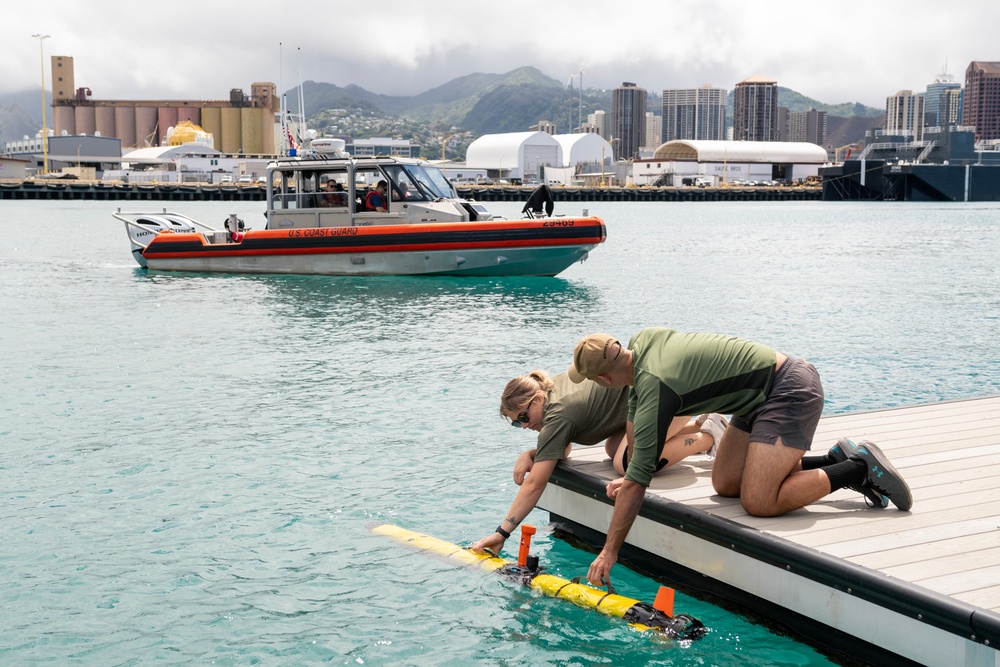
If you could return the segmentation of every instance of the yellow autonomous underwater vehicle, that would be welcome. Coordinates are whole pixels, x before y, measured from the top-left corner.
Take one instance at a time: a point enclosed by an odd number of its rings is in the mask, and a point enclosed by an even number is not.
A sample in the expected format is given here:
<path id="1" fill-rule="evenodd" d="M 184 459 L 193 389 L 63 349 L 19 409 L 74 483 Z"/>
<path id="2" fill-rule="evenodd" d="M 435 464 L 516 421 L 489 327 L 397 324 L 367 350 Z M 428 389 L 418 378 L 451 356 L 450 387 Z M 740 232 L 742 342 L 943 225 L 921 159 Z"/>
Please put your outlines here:
<path id="1" fill-rule="evenodd" d="M 663 586 L 654 606 L 649 604 L 616 594 L 610 584 L 608 592 L 579 582 L 580 578 L 569 580 L 543 573 L 538 566 L 537 557 L 527 555 L 530 536 L 535 531 L 531 525 L 523 525 L 519 560 L 514 562 L 486 553 L 479 553 L 433 537 L 389 524 L 378 524 L 371 527 L 373 533 L 389 537 L 412 548 L 436 554 L 469 566 L 477 566 L 519 582 L 546 596 L 564 599 L 585 608 L 593 609 L 610 616 L 621 618 L 640 631 L 654 631 L 673 639 L 698 639 L 708 631 L 698 619 L 685 614 L 672 615 L 672 590 Z"/>

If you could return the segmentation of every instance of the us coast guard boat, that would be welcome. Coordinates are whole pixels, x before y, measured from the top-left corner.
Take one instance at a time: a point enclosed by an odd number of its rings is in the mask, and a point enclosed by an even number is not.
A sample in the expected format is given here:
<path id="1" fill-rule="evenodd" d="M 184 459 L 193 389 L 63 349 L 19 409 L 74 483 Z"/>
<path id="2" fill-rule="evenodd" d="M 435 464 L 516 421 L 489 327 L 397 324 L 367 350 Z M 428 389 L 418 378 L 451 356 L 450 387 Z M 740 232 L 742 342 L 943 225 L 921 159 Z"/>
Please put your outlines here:
<path id="1" fill-rule="evenodd" d="M 266 224 L 263 230 L 249 229 L 233 214 L 220 229 L 174 212 L 114 212 L 114 217 L 125 223 L 134 259 L 145 269 L 168 271 L 350 275 L 554 276 L 581 259 L 606 238 L 605 223 L 598 217 L 552 217 L 552 199 L 537 191 L 525 208 L 525 220 L 507 220 L 492 216 L 479 202 L 463 200 L 438 168 L 419 161 L 386 157 L 366 158 L 347 155 L 342 140 L 314 139 L 309 153 L 280 159 L 268 166 Z M 365 203 L 379 198 L 368 195 L 384 180 L 383 210 L 370 210 Z"/>

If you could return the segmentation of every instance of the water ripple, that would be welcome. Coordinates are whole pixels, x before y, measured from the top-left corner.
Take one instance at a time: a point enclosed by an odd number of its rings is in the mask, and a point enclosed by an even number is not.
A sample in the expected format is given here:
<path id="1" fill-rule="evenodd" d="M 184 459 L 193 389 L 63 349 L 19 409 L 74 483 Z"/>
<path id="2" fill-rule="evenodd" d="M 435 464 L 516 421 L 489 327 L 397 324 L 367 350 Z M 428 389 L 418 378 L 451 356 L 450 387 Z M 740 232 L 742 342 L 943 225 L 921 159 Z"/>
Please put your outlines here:
<path id="1" fill-rule="evenodd" d="M 616 663 L 624 650 L 637 665 L 822 665 L 830 662 L 808 647 L 679 591 L 678 608 L 693 612 L 714 629 L 703 641 L 688 645 L 657 641 L 617 621 L 518 589 L 500 579 L 401 549 L 367 530 L 371 522 L 390 522 L 466 545 L 492 529 L 516 492 L 510 472 L 516 454 L 534 443 L 531 434 L 512 429 L 497 416 L 498 394 L 507 379 L 532 368 L 565 369 L 574 340 L 594 329 L 626 336 L 652 323 L 753 337 L 814 361 L 823 376 L 830 412 L 1000 394 L 1000 280 L 995 257 L 1000 241 L 999 207 L 791 204 L 602 204 L 610 240 L 560 278 L 450 279 L 171 275 L 133 269 L 122 229 L 109 223 L 107 203 L 6 202 L 0 226 L 12 249 L 0 256 L 4 327 L 0 327 L 0 469 L 5 477 L 0 514 L 4 543 L 0 553 L 0 659 L 5 664 L 67 665 L 426 664 L 568 665 Z M 584 573 L 592 555 L 553 538 L 540 512 L 534 549 L 564 577 Z M 232 207 L 246 220 L 260 219 L 252 203 L 196 204 L 191 209 L 221 221 Z M 652 597 L 654 582 L 622 568 L 615 585 L 635 597 Z M 66 230 L 43 238 L 26 232 L 43 224 Z"/>

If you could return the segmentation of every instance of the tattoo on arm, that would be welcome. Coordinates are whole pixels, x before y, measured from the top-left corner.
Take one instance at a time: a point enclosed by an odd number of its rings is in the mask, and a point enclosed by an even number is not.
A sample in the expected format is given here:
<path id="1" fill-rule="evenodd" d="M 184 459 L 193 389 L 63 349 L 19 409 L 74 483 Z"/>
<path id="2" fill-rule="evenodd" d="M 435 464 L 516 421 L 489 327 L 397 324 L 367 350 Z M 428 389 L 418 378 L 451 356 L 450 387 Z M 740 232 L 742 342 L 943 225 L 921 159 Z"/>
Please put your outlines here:
<path id="1" fill-rule="evenodd" d="M 506 520 L 512 524 L 512 526 L 516 527 L 519 525 L 519 521 L 516 516 L 510 515 Z"/>
<path id="2" fill-rule="evenodd" d="M 689 437 L 684 440 L 684 445 L 686 446 L 690 446 L 694 444 L 695 440 L 695 438 L 694 438 Z"/>

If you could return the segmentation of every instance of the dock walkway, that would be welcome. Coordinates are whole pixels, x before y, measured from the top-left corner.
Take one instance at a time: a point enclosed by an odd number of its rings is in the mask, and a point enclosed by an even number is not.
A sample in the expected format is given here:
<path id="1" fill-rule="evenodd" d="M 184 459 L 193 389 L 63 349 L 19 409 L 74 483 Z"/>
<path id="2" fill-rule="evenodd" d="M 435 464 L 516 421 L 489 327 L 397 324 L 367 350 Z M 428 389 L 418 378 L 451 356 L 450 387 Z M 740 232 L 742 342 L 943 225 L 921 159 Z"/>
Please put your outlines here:
<path id="1" fill-rule="evenodd" d="M 874 664 L 953 665 L 1000 667 L 1000 396 L 826 417 L 819 423 L 812 454 L 821 454 L 841 436 L 877 442 L 910 485 L 915 500 L 911 512 L 868 508 L 862 496 L 844 488 L 814 504 L 780 517 L 760 518 L 747 515 L 737 500 L 716 496 L 711 485 L 711 460 L 695 455 L 655 478 L 622 552 L 622 559 L 681 585 L 719 595 L 780 622 L 818 644 Z M 558 467 L 539 503 L 556 526 L 599 547 L 614 509 L 604 494 L 604 484 L 615 475 L 602 447 L 576 448 L 568 461 Z"/>

